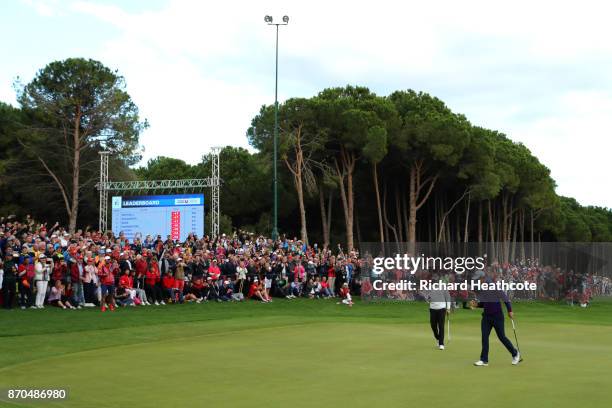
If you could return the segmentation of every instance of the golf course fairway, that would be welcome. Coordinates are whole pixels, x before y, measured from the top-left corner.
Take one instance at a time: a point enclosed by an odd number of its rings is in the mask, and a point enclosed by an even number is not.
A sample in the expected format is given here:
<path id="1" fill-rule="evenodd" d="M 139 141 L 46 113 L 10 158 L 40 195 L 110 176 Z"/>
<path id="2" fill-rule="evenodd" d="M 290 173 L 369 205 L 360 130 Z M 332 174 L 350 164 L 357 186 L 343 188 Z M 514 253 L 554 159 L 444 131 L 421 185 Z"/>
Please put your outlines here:
<path id="1" fill-rule="evenodd" d="M 38 402 L 0 401 L 0 407 L 217 407 L 364 407 L 449 406 L 538 407 L 609 407 L 612 340 L 612 301 L 596 300 L 589 309 L 549 303 L 515 303 L 518 340 L 524 361 L 517 366 L 510 365 L 510 356 L 492 332 L 489 367 L 473 367 L 480 353 L 480 310 L 458 310 L 451 315 L 451 338 L 444 351 L 436 350 L 429 326 L 427 303 L 357 303 L 351 308 L 325 300 L 279 300 L 268 304 L 249 302 L 238 304 L 192 304 L 120 309 L 113 313 L 90 309 L 74 311 L 57 309 L 0 311 L 0 388 L 67 388 L 67 400 Z M 507 336 L 515 343 L 510 321 L 506 319 Z"/>

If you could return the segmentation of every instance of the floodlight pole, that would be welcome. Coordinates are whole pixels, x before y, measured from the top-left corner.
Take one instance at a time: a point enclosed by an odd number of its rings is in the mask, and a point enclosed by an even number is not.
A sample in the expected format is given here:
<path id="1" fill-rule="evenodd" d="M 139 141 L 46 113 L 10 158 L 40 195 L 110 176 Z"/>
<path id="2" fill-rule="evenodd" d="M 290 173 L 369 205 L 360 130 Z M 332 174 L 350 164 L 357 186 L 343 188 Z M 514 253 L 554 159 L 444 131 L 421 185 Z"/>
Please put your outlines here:
<path id="1" fill-rule="evenodd" d="M 278 48 L 279 26 L 288 24 L 288 16 L 283 16 L 283 23 L 273 23 L 272 17 L 266 16 L 264 20 L 267 24 L 276 26 L 276 36 L 275 59 L 275 89 L 274 122 L 273 151 L 273 194 L 274 198 L 273 211 L 273 220 L 272 239 L 275 240 L 278 238 L 278 190 L 277 167 L 278 145 L 278 75 Z"/>
<path id="2" fill-rule="evenodd" d="M 272 239 L 275 240 L 278 238 L 278 189 L 277 172 L 278 126 L 278 93 L 277 95 L 278 87 L 278 41 L 279 25 L 276 23 L 276 29 L 275 74 L 275 100 L 274 123 L 274 159 L 273 180 L 274 198 L 273 221 Z"/>

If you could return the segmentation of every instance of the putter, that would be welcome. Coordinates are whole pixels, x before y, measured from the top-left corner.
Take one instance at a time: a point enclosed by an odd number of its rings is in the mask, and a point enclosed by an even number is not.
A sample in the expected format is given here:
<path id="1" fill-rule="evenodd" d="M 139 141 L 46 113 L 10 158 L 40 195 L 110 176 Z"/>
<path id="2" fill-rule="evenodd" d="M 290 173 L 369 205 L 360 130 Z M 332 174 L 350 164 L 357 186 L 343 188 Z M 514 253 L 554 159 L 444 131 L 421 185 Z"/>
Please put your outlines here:
<path id="1" fill-rule="evenodd" d="M 448 340 L 450 343 L 451 339 L 450 318 L 450 314 L 448 314 L 447 319 L 447 324 Z"/>
<path id="2" fill-rule="evenodd" d="M 517 336 L 515 323 L 513 318 L 511 318 L 511 321 L 514 334 L 518 352 L 519 352 L 520 356 L 521 356 L 520 361 L 523 361 L 523 354 L 521 353 L 519 344 Z"/>

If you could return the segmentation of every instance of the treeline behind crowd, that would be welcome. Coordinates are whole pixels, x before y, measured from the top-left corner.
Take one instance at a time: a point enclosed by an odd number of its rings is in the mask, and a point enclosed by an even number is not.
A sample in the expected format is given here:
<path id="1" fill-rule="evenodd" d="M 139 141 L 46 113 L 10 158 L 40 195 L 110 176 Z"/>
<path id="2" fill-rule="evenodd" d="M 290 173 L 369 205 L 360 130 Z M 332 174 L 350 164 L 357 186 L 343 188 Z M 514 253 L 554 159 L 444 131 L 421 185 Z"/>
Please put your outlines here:
<path id="1" fill-rule="evenodd" d="M 451 111 L 441 100 L 425 93 L 405 89 L 380 97 L 365 87 L 350 86 L 326 89 L 311 98 L 292 98 L 279 105 L 279 231 L 306 241 L 352 247 L 366 241 L 491 242 L 528 241 L 612 241 L 612 212 L 606 208 L 582 206 L 572 198 L 558 196 L 550 172 L 523 144 L 513 142 L 504 134 L 471 124 L 465 116 Z M 49 63 L 27 84 L 17 84 L 19 107 L 0 103 L 0 213 L 64 222 L 72 229 L 97 226 L 98 199 L 95 187 L 99 168 L 98 150 L 111 150 L 110 176 L 112 180 L 197 178 L 210 176 L 211 164 L 207 156 L 193 166 L 177 158 L 157 157 L 141 167 L 134 167 L 140 159 L 139 135 L 148 125 L 129 96 L 122 77 L 99 62 L 76 58 Z M 274 105 L 263 106 L 245 135 L 257 153 L 234 147 L 223 148 L 220 157 L 222 233 L 238 228 L 268 235 L 271 229 Z"/>

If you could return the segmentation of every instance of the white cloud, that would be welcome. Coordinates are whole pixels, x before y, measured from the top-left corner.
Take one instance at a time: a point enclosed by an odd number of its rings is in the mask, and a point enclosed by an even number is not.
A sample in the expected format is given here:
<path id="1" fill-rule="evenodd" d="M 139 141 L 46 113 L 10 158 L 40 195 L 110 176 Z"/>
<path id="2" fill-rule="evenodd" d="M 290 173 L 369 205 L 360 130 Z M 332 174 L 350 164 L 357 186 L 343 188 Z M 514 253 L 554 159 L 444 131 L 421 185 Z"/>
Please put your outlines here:
<path id="1" fill-rule="evenodd" d="M 58 8 L 60 7 L 58 0 L 21 0 L 21 2 L 31 7 L 37 13 L 42 16 L 49 17 L 53 17 L 57 15 Z"/>
<path id="2" fill-rule="evenodd" d="M 263 23 L 263 15 L 271 13 L 276 20 L 286 13 L 290 16 L 289 26 L 280 28 L 280 98 L 312 95 L 324 87 L 360 83 L 382 94 L 397 89 L 412 88 L 429 92 L 446 101 L 455 110 L 466 114 L 473 123 L 502 131 L 515 140 L 523 141 L 551 170 L 562 194 L 574 196 L 582 203 L 612 206 L 612 192 L 604 188 L 609 167 L 606 153 L 611 150 L 612 68 L 612 26 L 608 23 L 611 7 L 604 1 L 563 2 L 519 0 L 505 4 L 490 1 L 398 2 L 389 0 L 342 2 L 320 1 L 235 1 L 209 2 L 178 0 L 151 9 L 134 12 L 117 5 L 86 0 L 59 4 L 52 0 L 27 0 L 40 13 L 72 13 L 78 18 L 91 20 L 91 27 L 112 26 L 119 34 L 92 46 L 92 54 L 127 77 L 128 90 L 152 126 L 142 136 L 147 158 L 168 154 L 195 163 L 212 145 L 246 145 L 245 131 L 261 104 L 274 102 L 274 30 Z"/>

